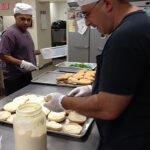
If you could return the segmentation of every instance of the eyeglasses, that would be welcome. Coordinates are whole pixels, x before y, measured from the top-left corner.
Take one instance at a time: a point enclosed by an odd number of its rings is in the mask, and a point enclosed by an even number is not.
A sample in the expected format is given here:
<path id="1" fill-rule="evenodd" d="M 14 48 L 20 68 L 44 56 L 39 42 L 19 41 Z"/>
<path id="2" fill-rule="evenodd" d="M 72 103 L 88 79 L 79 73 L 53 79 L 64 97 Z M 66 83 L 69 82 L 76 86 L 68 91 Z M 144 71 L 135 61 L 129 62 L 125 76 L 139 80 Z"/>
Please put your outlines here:
<path id="1" fill-rule="evenodd" d="M 97 1 L 95 5 L 93 6 L 89 12 L 83 12 L 85 11 L 81 12 L 82 19 L 83 18 L 87 19 L 95 8 L 96 8 L 97 5 L 100 1 L 101 0 Z"/>

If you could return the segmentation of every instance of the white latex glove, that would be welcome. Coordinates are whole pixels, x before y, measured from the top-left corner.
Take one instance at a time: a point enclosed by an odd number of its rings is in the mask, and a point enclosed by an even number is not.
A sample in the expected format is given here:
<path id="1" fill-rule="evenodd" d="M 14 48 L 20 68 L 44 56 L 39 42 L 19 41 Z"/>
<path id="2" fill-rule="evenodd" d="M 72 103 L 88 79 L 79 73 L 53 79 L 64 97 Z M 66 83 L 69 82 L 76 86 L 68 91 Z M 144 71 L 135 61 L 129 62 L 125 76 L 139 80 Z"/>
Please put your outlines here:
<path id="1" fill-rule="evenodd" d="M 92 90 L 92 86 L 90 85 L 86 85 L 88 86 L 84 86 L 78 87 L 72 90 L 68 95 L 69 96 L 71 96 L 74 97 L 72 96 L 76 97 L 83 96 L 87 96 L 91 94 Z"/>
<path id="2" fill-rule="evenodd" d="M 20 66 L 20 68 L 23 68 L 28 71 L 38 70 L 38 67 L 29 62 L 22 60 L 22 62 Z"/>
<path id="3" fill-rule="evenodd" d="M 57 92 L 49 94 L 45 97 L 51 98 L 50 99 L 50 101 L 44 103 L 44 106 L 51 110 L 56 112 L 60 112 L 65 110 L 62 105 L 61 103 L 63 98 L 65 95 L 64 95 L 60 93 L 55 93 Z"/>

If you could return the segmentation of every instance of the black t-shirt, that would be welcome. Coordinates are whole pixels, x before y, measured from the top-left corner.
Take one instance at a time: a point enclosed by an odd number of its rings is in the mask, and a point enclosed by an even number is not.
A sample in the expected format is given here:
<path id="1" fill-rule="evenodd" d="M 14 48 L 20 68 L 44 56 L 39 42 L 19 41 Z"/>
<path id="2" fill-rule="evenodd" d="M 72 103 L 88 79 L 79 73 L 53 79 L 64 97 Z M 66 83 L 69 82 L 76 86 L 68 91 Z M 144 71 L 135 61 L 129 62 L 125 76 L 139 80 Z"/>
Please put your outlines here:
<path id="1" fill-rule="evenodd" d="M 97 70 L 96 79 L 93 88 L 93 94 L 103 91 L 117 94 L 130 95 L 134 95 L 130 103 L 120 116 L 114 120 L 103 120 L 97 119 L 97 124 L 102 138 L 101 143 L 101 149 L 104 150 L 150 150 L 150 86 L 150 18 L 144 11 L 140 10 L 129 14 L 126 16 L 117 28 L 111 35 L 108 40 L 104 48 L 102 56 L 97 56 L 97 63 L 98 67 Z"/>

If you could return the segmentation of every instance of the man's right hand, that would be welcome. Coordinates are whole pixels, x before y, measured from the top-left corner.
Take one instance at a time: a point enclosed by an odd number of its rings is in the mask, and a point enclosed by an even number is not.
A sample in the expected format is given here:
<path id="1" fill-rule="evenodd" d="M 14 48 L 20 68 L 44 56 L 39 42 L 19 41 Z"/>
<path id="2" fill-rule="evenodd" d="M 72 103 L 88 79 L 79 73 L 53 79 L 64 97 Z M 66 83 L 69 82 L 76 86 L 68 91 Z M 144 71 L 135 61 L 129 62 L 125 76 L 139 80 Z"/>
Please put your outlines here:
<path id="1" fill-rule="evenodd" d="M 84 86 L 78 87 L 72 90 L 67 96 L 70 96 L 75 97 L 73 96 L 77 97 L 82 96 L 87 96 L 91 94 L 92 90 L 92 86 L 90 85 L 86 85 L 88 86 Z"/>
<path id="2" fill-rule="evenodd" d="M 22 60 L 20 67 L 21 68 L 26 69 L 24 70 L 29 71 L 38 70 L 39 68 L 31 63 L 24 60 Z"/>

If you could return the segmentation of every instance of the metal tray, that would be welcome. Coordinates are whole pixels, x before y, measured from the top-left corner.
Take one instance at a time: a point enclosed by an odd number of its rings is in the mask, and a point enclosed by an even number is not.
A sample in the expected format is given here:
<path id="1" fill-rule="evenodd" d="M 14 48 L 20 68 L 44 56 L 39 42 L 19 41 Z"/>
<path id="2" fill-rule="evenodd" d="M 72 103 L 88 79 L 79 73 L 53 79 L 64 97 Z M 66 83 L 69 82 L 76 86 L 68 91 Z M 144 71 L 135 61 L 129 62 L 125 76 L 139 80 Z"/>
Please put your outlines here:
<path id="1" fill-rule="evenodd" d="M 81 134 L 79 135 L 68 134 L 63 132 L 64 131 L 59 131 L 47 130 L 48 135 L 50 133 L 55 133 L 55 134 L 67 136 L 77 138 L 82 138 L 87 132 L 89 128 L 92 124 L 94 120 L 93 118 L 88 118 L 86 122 L 82 125 L 83 128 Z M 0 120 L 0 124 L 1 123 L 9 125 L 14 125 L 12 123 L 5 121 Z"/>
<path id="2" fill-rule="evenodd" d="M 82 138 L 87 132 L 89 128 L 92 124 L 94 120 L 93 118 L 87 118 L 86 122 L 80 125 L 83 127 L 82 131 L 80 135 L 77 135 L 65 133 L 63 131 L 59 131 L 47 130 L 47 133 L 53 133 L 66 136 L 77 138 Z M 12 123 L 5 121 L 0 120 L 0 124 L 1 123 L 9 125 L 12 125 Z M 65 121 L 61 123 L 62 125 L 65 124 L 69 123 L 69 120 L 67 115 Z M 3 105 L 1 108 L 0 106 L 0 110 L 3 110 Z M 23 95 L 31 94 L 33 93 L 27 93 Z M 41 95 L 36 95 L 39 96 L 43 96 Z M 37 94 L 32 94 L 35 95 Z M 4 104 L 5 105 L 7 102 Z"/>
<path id="3" fill-rule="evenodd" d="M 77 135 L 64 133 L 63 131 L 57 131 L 49 130 L 46 132 L 50 133 L 54 133 L 67 136 L 77 138 L 82 138 L 87 132 L 89 128 L 92 124 L 94 120 L 93 118 L 88 118 L 84 124 L 80 126 L 84 127 L 83 128 L 81 134 Z M 61 123 L 64 124 L 69 123 L 69 121 L 70 120 L 66 119 L 65 123 Z"/>
<path id="4" fill-rule="evenodd" d="M 88 65 L 92 67 L 92 69 L 82 68 L 70 66 L 71 64 L 75 64 L 75 63 L 79 64 L 82 62 L 63 62 L 56 65 L 58 67 L 59 71 L 68 72 L 76 72 L 82 69 L 92 70 L 96 68 L 97 64 L 96 66 L 96 63 L 81 63 L 87 65 Z"/>
<path id="5" fill-rule="evenodd" d="M 54 85 L 61 86 L 74 87 L 78 87 L 82 85 L 70 84 L 58 84 L 56 80 L 57 77 L 63 75 L 67 73 L 63 72 L 60 72 L 50 71 L 45 73 L 44 73 L 39 76 L 35 78 L 30 82 L 34 83 L 43 84 Z"/>

